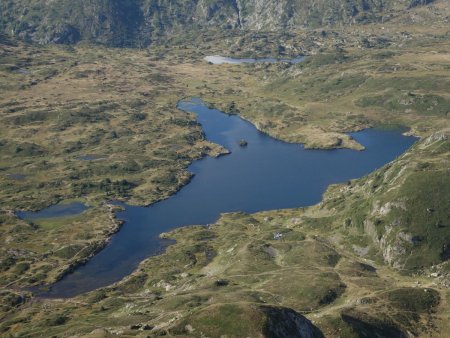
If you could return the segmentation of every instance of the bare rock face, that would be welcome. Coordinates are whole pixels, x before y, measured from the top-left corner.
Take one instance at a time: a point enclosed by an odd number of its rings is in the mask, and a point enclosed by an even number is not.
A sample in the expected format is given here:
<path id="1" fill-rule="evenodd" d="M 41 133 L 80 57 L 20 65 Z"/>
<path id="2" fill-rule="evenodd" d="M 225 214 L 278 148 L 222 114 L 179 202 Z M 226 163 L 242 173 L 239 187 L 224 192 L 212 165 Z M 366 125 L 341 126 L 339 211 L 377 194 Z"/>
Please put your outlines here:
<path id="1" fill-rule="evenodd" d="M 266 337 L 294 338 L 316 338 L 323 337 L 323 334 L 306 318 L 293 310 L 288 308 L 266 307 L 262 307 L 262 311 L 267 315 L 267 322 L 264 333 Z"/>
<path id="2" fill-rule="evenodd" d="M 50 41 L 59 44 L 72 44 L 76 43 L 80 40 L 81 36 L 81 35 L 78 29 L 70 25 L 63 25 L 59 27 L 54 31 L 53 35 L 50 39 Z"/>
<path id="3" fill-rule="evenodd" d="M 40 43 L 75 43 L 82 39 L 114 46 L 142 46 L 151 44 L 154 39 L 169 34 L 212 29 L 221 30 L 272 31 L 291 29 L 314 28 L 335 24 L 349 24 L 379 21 L 387 14 L 428 4 L 433 0 L 369 0 L 365 1 L 349 0 L 195 0 L 94 0 L 90 1 L 76 0 L 47 1 L 41 0 L 5 0 L 0 3 L 0 31 L 12 37 L 18 37 Z"/>

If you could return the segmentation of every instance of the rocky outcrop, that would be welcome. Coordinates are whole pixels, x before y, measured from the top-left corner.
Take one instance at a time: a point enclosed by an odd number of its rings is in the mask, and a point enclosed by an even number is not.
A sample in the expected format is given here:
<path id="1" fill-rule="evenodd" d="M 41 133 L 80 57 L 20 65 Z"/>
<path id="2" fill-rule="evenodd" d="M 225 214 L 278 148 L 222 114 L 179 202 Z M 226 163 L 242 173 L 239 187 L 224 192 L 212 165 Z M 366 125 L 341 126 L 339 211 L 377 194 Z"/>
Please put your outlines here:
<path id="1" fill-rule="evenodd" d="M 267 315 L 267 321 L 264 331 L 265 337 L 296 338 L 319 338 L 324 337 L 320 330 L 311 323 L 308 319 L 291 309 L 265 306 L 267 307 L 262 307 L 262 311 Z"/>
<path id="2" fill-rule="evenodd" d="M 240 303 L 214 304 L 194 312 L 175 324 L 171 323 L 165 323 L 155 326 L 152 333 L 157 334 L 165 328 L 175 335 L 182 335 L 212 337 L 224 336 L 235 337 L 260 337 L 283 338 L 320 338 L 324 337 L 321 331 L 309 320 L 302 315 L 291 309 L 286 307 L 263 305 L 251 303 L 244 302 Z"/>
<path id="3" fill-rule="evenodd" d="M 447 215 L 448 205 L 448 183 L 450 179 L 446 157 L 449 145 L 449 130 L 443 130 L 433 134 L 417 143 L 412 151 L 408 152 L 399 159 L 381 170 L 361 180 L 361 185 L 357 186 L 360 193 L 366 194 L 368 203 L 367 208 L 364 212 L 364 218 L 361 224 L 364 232 L 371 240 L 382 256 L 385 262 L 397 269 L 413 270 L 426 268 L 450 260 L 449 238 L 450 234 Z M 348 191 L 356 193 L 355 186 Z"/>
<path id="4" fill-rule="evenodd" d="M 12 37 L 40 43 L 75 43 L 82 39 L 115 46 L 142 46 L 151 44 L 153 41 L 174 33 L 183 33 L 209 29 L 218 30 L 241 30 L 270 31 L 290 29 L 314 28 L 338 24 L 349 24 L 381 21 L 383 17 L 399 11 L 431 3 L 431 0 L 372 0 L 368 1 L 316 0 L 200 0 L 193 1 L 179 0 L 92 0 L 88 1 L 76 0 L 45 1 L 40 0 L 5 0 L 0 3 L 0 31 Z"/>

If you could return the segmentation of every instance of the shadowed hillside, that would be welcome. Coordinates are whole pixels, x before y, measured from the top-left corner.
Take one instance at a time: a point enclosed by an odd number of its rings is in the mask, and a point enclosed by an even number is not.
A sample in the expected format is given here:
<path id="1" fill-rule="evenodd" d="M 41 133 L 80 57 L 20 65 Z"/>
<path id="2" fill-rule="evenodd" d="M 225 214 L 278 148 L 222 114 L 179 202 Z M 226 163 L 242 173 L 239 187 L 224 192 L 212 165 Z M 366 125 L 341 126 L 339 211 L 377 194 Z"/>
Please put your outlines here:
<path id="1" fill-rule="evenodd" d="M 302 29 L 345 24 L 360 24 L 389 21 L 409 9 L 431 3 L 433 0 L 366 0 L 362 1 L 322 0 L 252 0 L 248 1 L 236 0 L 124 0 L 60 0 L 48 2 L 37 0 L 5 0 L 0 3 L 0 30 L 11 36 L 40 43 L 75 43 L 81 40 L 93 41 L 114 46 L 143 46 L 148 45 L 164 36 L 202 30 L 273 31 L 284 29 Z"/>

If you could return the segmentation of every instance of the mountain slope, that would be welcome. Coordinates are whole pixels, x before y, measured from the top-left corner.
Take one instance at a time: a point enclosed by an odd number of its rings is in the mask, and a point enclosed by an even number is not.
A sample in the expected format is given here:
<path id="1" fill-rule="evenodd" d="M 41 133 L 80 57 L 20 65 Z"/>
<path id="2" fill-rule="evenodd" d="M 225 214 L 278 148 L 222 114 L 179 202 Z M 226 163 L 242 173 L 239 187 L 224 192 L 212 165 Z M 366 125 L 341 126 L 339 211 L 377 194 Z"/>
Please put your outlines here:
<path id="1" fill-rule="evenodd" d="M 429 268 L 436 269 L 438 265 L 448 261 L 450 257 L 450 232 L 448 211 L 450 207 L 448 197 L 450 193 L 449 188 L 450 174 L 448 170 L 448 159 L 450 146 L 448 130 L 443 130 L 419 142 L 397 160 L 366 177 L 344 186 L 329 188 L 321 207 L 337 211 L 341 218 L 336 217 L 338 228 L 344 235 L 351 250 L 361 257 L 367 257 L 374 253 L 391 266 L 409 272 L 419 272 Z M 367 237 L 368 241 L 360 240 L 358 244 L 355 238 L 361 236 Z"/>
<path id="2" fill-rule="evenodd" d="M 267 1 L 255 0 L 246 1 L 238 0 L 131 0 L 127 1 L 115 0 L 60 0 L 54 1 L 32 0 L 5 0 L 0 3 L 0 30 L 14 37 L 41 43 L 75 43 L 81 40 L 88 40 L 115 46 L 138 46 L 147 45 L 162 35 L 205 29 L 217 30 L 228 29 L 269 31 L 283 29 L 315 28 L 329 25 L 363 23 L 388 19 L 398 13 L 417 6 L 429 4 L 433 0 L 350 0 L 346 1 L 340 0 L 271 0 Z"/>

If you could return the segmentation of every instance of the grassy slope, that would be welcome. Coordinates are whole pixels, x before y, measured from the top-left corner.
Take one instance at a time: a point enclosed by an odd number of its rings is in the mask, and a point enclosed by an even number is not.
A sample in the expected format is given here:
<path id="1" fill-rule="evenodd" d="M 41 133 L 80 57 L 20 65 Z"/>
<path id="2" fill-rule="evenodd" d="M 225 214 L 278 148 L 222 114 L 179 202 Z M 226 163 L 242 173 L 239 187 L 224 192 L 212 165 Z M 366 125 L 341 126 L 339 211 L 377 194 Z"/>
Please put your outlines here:
<path id="1" fill-rule="evenodd" d="M 449 308 L 447 303 L 448 265 L 436 263 L 448 259 L 444 246 L 448 241 L 448 141 L 439 137 L 448 126 L 447 93 L 449 55 L 445 29 L 433 29 L 434 41 L 425 29 L 401 27 L 413 35 L 409 42 L 399 43 L 393 28 L 390 52 L 377 48 L 356 48 L 364 36 L 370 36 L 371 27 L 363 29 L 356 38 L 344 30 L 338 33 L 350 41 L 344 53 L 332 51 L 339 39 L 301 33 L 287 38 L 296 46 L 320 41 L 327 48 L 301 66 L 212 66 L 202 62 L 203 51 L 187 48 L 156 48 L 146 51 L 100 49 L 80 46 L 74 50 L 61 48 L 7 47 L 2 51 L 1 89 L 2 215 L 1 235 L 7 244 L 2 255 L 2 280 L 17 286 L 52 280 L 73 262 L 74 251 L 100 245 L 109 235 L 114 219 L 105 201 L 111 198 L 129 199 L 134 203 L 148 203 L 169 195 L 187 178 L 184 167 L 203 153 L 219 153 L 218 148 L 202 140 L 200 130 L 191 117 L 174 109 L 177 98 L 193 94 L 225 108 L 233 101 L 244 116 L 269 133 L 290 141 L 306 141 L 311 146 L 338 146 L 331 141 L 344 137 L 341 132 L 378 124 L 399 124 L 409 126 L 420 136 L 438 135 L 421 143 L 394 164 L 349 185 L 331 187 L 322 204 L 312 208 L 251 215 L 228 214 L 210 229 L 195 227 L 175 231 L 170 235 L 179 241 L 164 256 L 147 259 L 137 272 L 116 286 L 68 301 L 29 301 L 10 288 L 2 289 L 3 332 L 37 335 L 88 333 L 102 326 L 110 332 L 133 336 L 141 333 L 134 324 L 154 326 L 154 333 L 168 330 L 170 334 L 214 334 L 219 330 L 233 336 L 240 330 L 251 336 L 258 330 L 264 330 L 279 313 L 268 315 L 261 305 L 289 307 L 308 316 L 327 336 L 352 335 L 375 331 L 387 335 L 407 330 L 424 335 L 439 335 L 448 331 Z M 69 198 L 88 202 L 95 207 L 80 218 L 34 225 L 19 221 L 8 211 L 20 208 L 39 208 Z M 248 36 L 204 45 L 206 54 L 222 53 L 221 48 L 244 54 L 260 44 L 265 38 Z M 225 316 L 232 302 L 242 314 L 243 327 L 230 326 Z M 89 153 L 108 157 L 106 161 L 81 162 L 75 158 Z M 388 266 L 422 273 L 418 276 L 400 274 Z M 25 181 L 10 180 L 7 173 L 27 174 Z M 281 241 L 273 241 L 273 234 L 280 231 L 285 234 Z M 271 44 L 257 53 L 270 54 Z M 242 48 L 241 39 L 251 41 Z M 16 72 L 23 67 L 29 74 Z M 67 250 L 74 240 L 77 246 Z M 392 227 L 388 235 L 382 233 Z"/>
<path id="2" fill-rule="evenodd" d="M 113 286 L 65 302 L 45 301 L 24 305 L 18 313 L 3 324 L 11 333 L 20 332 L 38 336 L 46 334 L 87 334 L 99 327 L 107 328 L 107 332 L 130 336 L 149 333 L 155 335 L 164 332 L 170 336 L 216 336 L 219 332 L 233 337 L 256 336 L 267 327 L 271 317 L 261 312 L 264 306 L 290 308 L 306 316 L 327 336 L 359 337 L 364 332 L 388 336 L 404 334 L 408 331 L 421 336 L 444 336 L 448 329 L 448 263 L 433 267 L 427 274 L 417 275 L 400 274 L 386 265 L 380 257 L 377 245 L 354 221 L 348 222 L 347 218 L 358 217 L 356 210 L 370 218 L 370 210 L 359 210 L 354 206 L 389 197 L 391 193 L 406 203 L 414 198 L 396 174 L 400 170 L 404 171 L 400 179 L 406 181 L 429 176 L 435 169 L 417 170 L 416 165 L 432 156 L 437 162 L 445 161 L 445 152 L 426 156 L 426 149 L 434 151 L 448 147 L 449 140 L 431 139 L 420 142 L 415 148 L 421 148 L 423 153 L 413 149 L 399 160 L 365 178 L 354 181 L 350 185 L 336 185 L 329 190 L 321 204 L 309 208 L 267 212 L 250 215 L 241 213 L 226 214 L 215 224 L 209 227 L 191 227 L 178 229 L 164 236 L 178 240 L 164 255 L 150 258 L 143 262 L 134 274 Z M 354 246 L 356 242 L 360 247 L 363 242 L 372 247 L 363 258 Z M 374 179 L 378 175 L 386 179 L 377 181 L 377 192 L 373 194 Z M 449 194 L 444 191 L 434 195 L 443 199 Z M 273 239 L 275 232 L 283 234 L 280 240 Z M 440 236 L 448 238 L 448 225 Z M 446 206 L 435 206 L 437 212 L 445 210 Z M 430 271 L 438 272 L 439 277 L 429 276 Z"/>
<path id="3" fill-rule="evenodd" d="M 1 88 L 2 86 L 1 111 L 0 169 L 2 237 L 6 240 L 2 256 L 8 263 L 1 270 L 8 270 L 10 263 L 15 261 L 33 265 L 19 280 L 26 284 L 52 280 L 61 273 L 60 264 L 68 268 L 73 261 L 62 261 L 53 254 L 70 243 L 76 243 L 84 253 L 75 257 L 82 260 L 91 251 L 84 248 L 101 246 L 116 226 L 110 207 L 104 203 L 111 199 L 128 199 L 131 203 L 148 204 L 167 197 L 188 181 L 190 175 L 184 170 L 191 161 L 207 154 L 215 155 L 223 151 L 217 146 L 204 141 L 201 129 L 192 116 L 175 109 L 177 100 L 185 95 L 165 70 L 166 62 L 154 63 L 159 54 L 135 53 L 130 51 L 106 50 L 80 47 L 76 50 L 60 48 L 38 48 L 22 46 L 2 49 Z M 56 226 L 49 232 L 45 224 L 32 224 L 18 220 L 11 211 L 20 209 L 35 210 L 62 201 L 79 200 L 94 207 L 85 215 Z M 1 281 L 4 286 L 18 280 L 14 273 Z M 102 158 L 92 161 L 84 161 L 79 158 L 91 154 Z M 34 263 L 43 261 L 46 267 L 44 272 Z M 13 179 L 16 174 L 24 175 L 24 180 Z"/>

